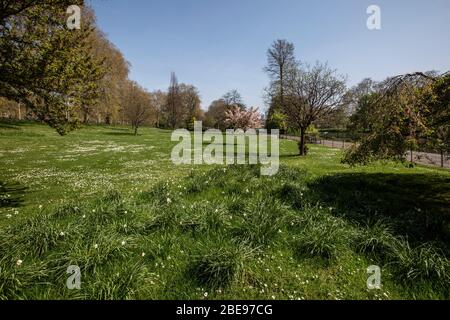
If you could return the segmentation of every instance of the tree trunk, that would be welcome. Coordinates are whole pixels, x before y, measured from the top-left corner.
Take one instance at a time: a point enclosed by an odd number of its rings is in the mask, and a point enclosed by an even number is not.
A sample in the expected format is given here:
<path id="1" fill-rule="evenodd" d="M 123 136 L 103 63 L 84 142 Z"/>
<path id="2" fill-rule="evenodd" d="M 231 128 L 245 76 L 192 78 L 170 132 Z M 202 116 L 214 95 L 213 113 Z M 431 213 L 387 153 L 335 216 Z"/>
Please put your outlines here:
<path id="1" fill-rule="evenodd" d="M 137 136 L 138 134 L 138 126 L 134 126 L 134 135 Z"/>
<path id="2" fill-rule="evenodd" d="M 300 141 L 299 148 L 300 156 L 304 156 L 305 154 L 305 129 L 301 129 L 300 132 Z"/>

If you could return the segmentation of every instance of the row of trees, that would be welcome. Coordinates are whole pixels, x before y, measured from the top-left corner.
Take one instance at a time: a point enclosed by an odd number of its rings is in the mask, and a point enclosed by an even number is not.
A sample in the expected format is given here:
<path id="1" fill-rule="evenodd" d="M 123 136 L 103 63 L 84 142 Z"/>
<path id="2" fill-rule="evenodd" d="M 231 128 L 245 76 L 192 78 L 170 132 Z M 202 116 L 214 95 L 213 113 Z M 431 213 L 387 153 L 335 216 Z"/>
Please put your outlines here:
<path id="1" fill-rule="evenodd" d="M 63 0 L 22 1 L 2 0 L 0 4 L 0 116 L 18 119 L 33 119 L 42 121 L 54 128 L 62 135 L 79 127 L 80 123 L 131 124 L 136 132 L 143 123 L 165 128 L 191 127 L 194 119 L 203 119 L 203 113 L 200 108 L 201 102 L 198 89 L 191 85 L 179 84 L 174 73 L 168 91 L 149 92 L 128 78 L 130 65 L 119 51 L 97 27 L 94 12 L 81 1 Z M 70 30 L 67 26 L 67 8 L 70 4 L 82 7 L 81 30 Z"/>
<path id="2" fill-rule="evenodd" d="M 220 99 L 213 102 L 206 114 L 201 110 L 201 101 L 198 89 L 192 85 L 179 83 L 173 72 L 167 92 L 160 91 L 149 92 L 129 79 L 130 65 L 119 51 L 96 26 L 95 13 L 80 0 L 25 0 L 21 1 L 9 0 L 1 0 L 0 5 L 0 116 L 18 119 L 34 119 L 47 123 L 59 133 L 63 135 L 79 127 L 81 123 L 131 124 L 136 134 L 139 127 L 146 124 L 162 128 L 185 128 L 192 129 L 195 120 L 205 120 L 206 126 L 223 129 L 234 127 L 239 123 L 245 126 L 261 126 L 260 116 L 256 109 L 247 110 L 239 93 L 235 90 L 229 92 Z M 82 7 L 81 30 L 72 30 L 67 27 L 67 8 L 73 4 Z"/>

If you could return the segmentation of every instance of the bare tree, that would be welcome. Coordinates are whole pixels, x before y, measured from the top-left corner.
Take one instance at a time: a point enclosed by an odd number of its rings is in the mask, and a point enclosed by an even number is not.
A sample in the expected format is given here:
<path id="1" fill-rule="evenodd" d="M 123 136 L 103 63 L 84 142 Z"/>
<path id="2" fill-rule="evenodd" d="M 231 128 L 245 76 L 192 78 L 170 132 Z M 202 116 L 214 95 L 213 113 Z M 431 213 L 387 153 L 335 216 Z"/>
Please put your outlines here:
<path id="1" fill-rule="evenodd" d="M 147 121 L 153 113 L 153 108 L 151 102 L 150 94 L 147 92 L 136 83 L 134 82 L 130 82 L 127 87 L 123 99 L 123 104 L 125 115 L 130 122 L 134 130 L 134 134 L 137 135 L 139 127 Z"/>
<path id="2" fill-rule="evenodd" d="M 283 109 L 285 101 L 285 92 L 286 80 L 290 72 L 295 71 L 297 64 L 294 53 L 295 49 L 294 45 L 286 40 L 279 40 L 274 41 L 274 42 L 267 52 L 267 65 L 264 70 L 267 72 L 272 81 L 269 93 L 273 100 L 279 101 L 279 108 Z M 277 110 L 269 110 L 269 117 Z"/>
<path id="3" fill-rule="evenodd" d="M 232 107 L 237 106 L 243 109 L 245 108 L 241 94 L 235 89 L 232 90 L 223 95 L 222 99 L 227 107 L 227 108 L 231 108 Z"/>
<path id="4" fill-rule="evenodd" d="M 290 126 L 300 131 L 301 139 L 299 146 L 300 155 L 305 155 L 306 151 L 305 144 L 305 134 L 309 126 L 316 120 L 329 113 L 341 104 L 342 98 L 345 91 L 345 77 L 336 75 L 335 70 L 330 69 L 327 64 L 317 63 L 313 66 L 306 64 L 298 70 L 289 80 L 287 87 L 288 93 L 287 95 L 289 100 L 285 105 L 284 110 L 287 116 Z"/>

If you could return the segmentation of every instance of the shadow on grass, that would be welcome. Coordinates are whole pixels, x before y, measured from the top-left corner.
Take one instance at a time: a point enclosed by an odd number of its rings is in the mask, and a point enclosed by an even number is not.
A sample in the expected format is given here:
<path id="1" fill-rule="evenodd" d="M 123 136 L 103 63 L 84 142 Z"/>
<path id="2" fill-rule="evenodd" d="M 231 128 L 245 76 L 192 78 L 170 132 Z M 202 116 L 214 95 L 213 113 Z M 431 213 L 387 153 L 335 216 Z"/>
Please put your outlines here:
<path id="1" fill-rule="evenodd" d="M 360 223 L 374 222 L 381 219 L 393 227 L 395 233 L 400 236 L 407 236 L 412 243 L 420 244 L 426 241 L 439 242 L 448 253 L 450 237 L 450 178 L 437 175 L 421 174 L 389 174 L 345 173 L 322 177 L 309 185 L 315 197 L 331 206 L 336 206 L 336 214 Z"/>
<path id="2" fill-rule="evenodd" d="M 16 208 L 22 205 L 27 188 L 18 184 L 8 184 L 0 181 L 0 208 Z"/>

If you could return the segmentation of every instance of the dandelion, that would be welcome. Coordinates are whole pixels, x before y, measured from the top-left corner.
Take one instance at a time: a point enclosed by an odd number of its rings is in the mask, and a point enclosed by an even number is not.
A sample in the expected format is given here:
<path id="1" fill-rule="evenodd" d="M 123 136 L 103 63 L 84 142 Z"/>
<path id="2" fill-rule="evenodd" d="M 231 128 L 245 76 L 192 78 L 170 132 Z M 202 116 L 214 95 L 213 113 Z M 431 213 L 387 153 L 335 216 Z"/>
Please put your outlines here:
<path id="1" fill-rule="evenodd" d="M 85 213 L 82 217 L 84 220 L 86 217 Z"/>
<path id="2" fill-rule="evenodd" d="M 20 212 L 16 210 L 15 212 L 14 210 L 14 215 L 18 215 L 19 213 Z"/>
<path id="3" fill-rule="evenodd" d="M 124 241 L 122 241 L 121 244 L 123 246 L 127 243 Z"/>
<path id="4" fill-rule="evenodd" d="M 20 260 L 17 260 L 16 264 L 17 266 L 21 266 L 23 262 L 23 261 L 19 259 Z"/>
<path id="5" fill-rule="evenodd" d="M 172 201 L 170 198 L 167 198 L 167 202 L 169 205 Z"/>
<path id="6" fill-rule="evenodd" d="M 208 296 L 208 292 L 205 292 L 204 295 L 205 298 L 209 297 Z"/>
<path id="7" fill-rule="evenodd" d="M 41 205 L 39 205 L 39 209 L 42 209 L 44 207 Z"/>
<path id="8" fill-rule="evenodd" d="M 145 252 L 142 252 L 141 256 L 144 257 L 145 257 L 146 253 L 145 255 Z"/>
<path id="9" fill-rule="evenodd" d="M 98 244 L 94 244 L 94 249 L 98 249 Z"/>
<path id="10" fill-rule="evenodd" d="M 10 218 L 11 220 L 12 216 L 11 214 L 7 214 L 6 216 L 9 220 Z"/>
<path id="11" fill-rule="evenodd" d="M 60 232 L 60 236 L 64 237 L 65 235 L 65 233 L 64 232 Z"/>

